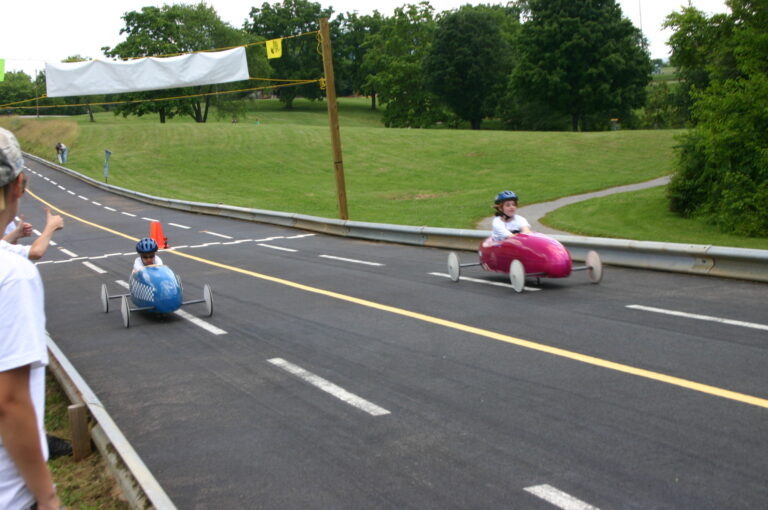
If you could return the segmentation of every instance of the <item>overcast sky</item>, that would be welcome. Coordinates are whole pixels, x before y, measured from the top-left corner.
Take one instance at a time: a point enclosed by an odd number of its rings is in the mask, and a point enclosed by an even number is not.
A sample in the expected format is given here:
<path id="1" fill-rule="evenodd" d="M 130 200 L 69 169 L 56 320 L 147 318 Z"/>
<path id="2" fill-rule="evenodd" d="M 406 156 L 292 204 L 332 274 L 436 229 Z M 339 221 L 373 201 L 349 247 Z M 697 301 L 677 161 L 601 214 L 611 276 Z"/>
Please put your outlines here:
<path id="1" fill-rule="evenodd" d="M 119 33 L 124 24 L 121 18 L 126 11 L 140 10 L 142 6 L 179 3 L 196 4 L 197 0 L 162 1 L 140 0 L 68 0 L 64 2 L 49 0 L 7 0 L 2 7 L 3 26 L 0 30 L 0 58 L 6 59 L 6 71 L 22 70 L 33 76 L 35 70 L 43 70 L 45 61 L 57 62 L 74 55 L 93 58 L 103 58 L 100 48 L 104 46 L 114 46 L 123 40 Z M 667 58 L 669 51 L 665 44 L 671 33 L 660 29 L 664 19 L 671 12 L 680 10 L 681 5 L 689 3 L 708 14 L 727 12 L 724 0 L 619 0 L 623 13 L 644 33 L 650 44 L 649 48 L 652 58 Z M 386 0 L 318 0 L 323 7 L 333 6 L 335 14 L 357 10 L 361 15 L 377 10 L 387 16 L 391 16 L 395 7 L 418 1 Z M 259 6 L 263 3 L 250 0 L 207 0 L 207 4 L 215 8 L 221 19 L 240 29 L 253 6 Z M 465 4 L 500 3 L 499 1 L 431 0 L 430 4 L 438 11 L 453 9 Z M 273 4 L 278 0 L 269 0 Z"/>

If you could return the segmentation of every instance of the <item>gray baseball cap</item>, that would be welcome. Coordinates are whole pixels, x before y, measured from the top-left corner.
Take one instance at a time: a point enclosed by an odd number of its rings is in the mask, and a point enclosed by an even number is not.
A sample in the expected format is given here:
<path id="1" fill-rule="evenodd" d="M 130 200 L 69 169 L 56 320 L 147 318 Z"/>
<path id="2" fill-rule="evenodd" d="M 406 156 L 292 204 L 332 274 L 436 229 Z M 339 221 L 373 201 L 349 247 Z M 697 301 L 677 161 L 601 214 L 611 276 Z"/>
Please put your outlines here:
<path id="1" fill-rule="evenodd" d="M 3 128 L 0 128 L 0 188 L 4 187 L 15 179 L 21 172 L 24 166 L 23 154 L 16 138 L 11 132 Z"/>
<path id="2" fill-rule="evenodd" d="M 21 172 L 24 166 L 24 162 L 22 152 L 16 137 L 9 131 L 0 127 L 0 211 L 4 211 L 6 207 L 5 198 L 5 187 L 16 179 Z"/>

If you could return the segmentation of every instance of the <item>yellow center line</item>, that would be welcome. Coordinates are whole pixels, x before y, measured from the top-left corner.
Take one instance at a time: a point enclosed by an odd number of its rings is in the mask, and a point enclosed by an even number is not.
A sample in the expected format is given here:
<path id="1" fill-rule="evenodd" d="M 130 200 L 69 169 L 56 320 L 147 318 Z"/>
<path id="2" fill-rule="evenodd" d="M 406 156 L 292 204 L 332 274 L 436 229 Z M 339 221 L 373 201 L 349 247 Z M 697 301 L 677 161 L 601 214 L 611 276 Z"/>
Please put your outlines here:
<path id="1" fill-rule="evenodd" d="M 635 367 L 515 337 L 404 309 L 306 285 L 206 259 L 175 250 L 171 250 L 164 253 L 173 253 L 179 256 L 205 264 L 312 293 L 440 326 L 487 338 L 583 363 L 668 384 L 703 393 L 768 409 L 768 399 L 762 398 L 640 368 Z M 65 212 L 32 194 L 36 199 L 62 214 L 91 226 L 125 238 L 136 240 L 132 237 Z"/>

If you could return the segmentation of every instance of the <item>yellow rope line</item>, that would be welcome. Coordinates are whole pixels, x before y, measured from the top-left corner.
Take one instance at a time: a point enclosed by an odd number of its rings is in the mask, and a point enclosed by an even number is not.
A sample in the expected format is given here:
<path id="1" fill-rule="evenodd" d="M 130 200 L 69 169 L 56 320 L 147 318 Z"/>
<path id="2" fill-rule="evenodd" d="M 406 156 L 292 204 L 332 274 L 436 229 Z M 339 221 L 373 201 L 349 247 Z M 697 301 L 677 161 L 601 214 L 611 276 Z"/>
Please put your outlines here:
<path id="1" fill-rule="evenodd" d="M 120 101 L 71 104 L 50 105 L 30 106 L 18 106 L 13 108 L 18 109 L 55 108 L 72 107 L 97 106 L 127 104 L 135 104 L 147 102 L 156 102 L 183 99 L 198 97 L 221 95 L 239 92 L 247 92 L 260 90 L 271 89 L 314 83 L 320 83 L 322 79 L 297 81 L 290 83 L 251 88 L 212 92 L 160 98 L 148 99 L 143 99 Z"/>

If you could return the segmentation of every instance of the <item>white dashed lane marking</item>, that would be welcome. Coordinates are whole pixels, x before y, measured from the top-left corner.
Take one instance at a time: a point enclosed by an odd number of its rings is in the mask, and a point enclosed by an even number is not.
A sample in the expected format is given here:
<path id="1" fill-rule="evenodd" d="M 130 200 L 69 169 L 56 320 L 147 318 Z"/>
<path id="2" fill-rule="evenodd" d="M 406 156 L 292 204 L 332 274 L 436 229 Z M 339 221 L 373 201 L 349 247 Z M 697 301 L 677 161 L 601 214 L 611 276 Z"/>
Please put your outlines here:
<path id="1" fill-rule="evenodd" d="M 546 484 L 524 488 L 524 490 L 550 503 L 555 506 L 564 510 L 599 510 L 598 508 L 588 504 L 556 488 Z"/>
<path id="2" fill-rule="evenodd" d="M 329 255 L 322 254 L 317 257 L 323 258 L 353 263 L 366 265 L 377 266 L 385 266 L 382 263 L 372 262 L 360 260 L 341 257 Z"/>
<path id="3" fill-rule="evenodd" d="M 467 281 L 469 282 L 501 287 L 512 288 L 511 284 L 480 279 L 462 276 L 461 276 L 459 281 Z M 433 272 L 429 273 L 429 275 L 450 278 L 450 275 L 445 273 Z M 539 291 L 542 289 L 535 287 L 525 286 L 523 290 L 530 291 Z"/>
<path id="4" fill-rule="evenodd" d="M 342 388 L 331 382 L 281 358 L 268 359 L 268 362 L 282 369 L 344 402 L 373 416 L 380 416 L 390 414 L 390 411 L 376 405 Z"/>
<path id="5" fill-rule="evenodd" d="M 82 264 L 95 272 L 99 274 L 103 274 L 107 272 L 107 271 L 101 268 L 90 262 L 86 261 L 85 260 Z"/>
<path id="6" fill-rule="evenodd" d="M 764 324 L 740 321 L 717 317 L 683 312 L 640 305 L 627 305 L 627 308 L 655 313 L 663 314 L 691 319 L 715 322 L 730 325 L 768 331 L 768 325 Z"/>
<path id="7" fill-rule="evenodd" d="M 296 252 L 299 250 L 275 246 L 262 243 L 258 243 L 258 246 L 260 246 L 276 250 L 291 252 Z"/>
<path id="8" fill-rule="evenodd" d="M 233 237 L 228 235 L 220 234 L 215 232 L 207 231 L 203 230 L 202 233 L 208 234 L 214 236 L 215 236 L 226 239 L 233 239 Z"/>

